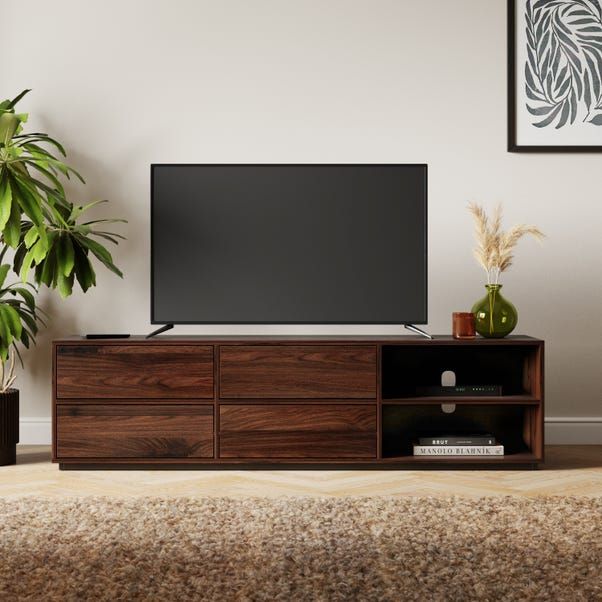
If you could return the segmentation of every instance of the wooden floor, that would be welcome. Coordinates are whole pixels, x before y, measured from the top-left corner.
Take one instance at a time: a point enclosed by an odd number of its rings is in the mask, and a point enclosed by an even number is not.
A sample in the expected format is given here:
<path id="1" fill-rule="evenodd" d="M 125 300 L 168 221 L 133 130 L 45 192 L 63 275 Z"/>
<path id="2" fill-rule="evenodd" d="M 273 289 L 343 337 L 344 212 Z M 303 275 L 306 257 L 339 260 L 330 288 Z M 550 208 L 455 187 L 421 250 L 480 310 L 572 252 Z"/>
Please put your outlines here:
<path id="1" fill-rule="evenodd" d="M 543 470 L 533 471 L 278 471 L 59 471 L 58 466 L 50 463 L 50 448 L 46 446 L 19 446 L 17 466 L 0 467 L 0 498 L 14 498 L 22 496 L 67 497 L 94 495 L 123 496 L 225 496 L 233 497 L 254 496 L 363 496 L 386 495 L 400 496 L 419 495 L 446 496 L 450 495 L 477 496 L 516 495 L 520 496 L 557 495 L 602 496 L 602 446 L 549 446 L 546 451 L 547 461 Z"/>

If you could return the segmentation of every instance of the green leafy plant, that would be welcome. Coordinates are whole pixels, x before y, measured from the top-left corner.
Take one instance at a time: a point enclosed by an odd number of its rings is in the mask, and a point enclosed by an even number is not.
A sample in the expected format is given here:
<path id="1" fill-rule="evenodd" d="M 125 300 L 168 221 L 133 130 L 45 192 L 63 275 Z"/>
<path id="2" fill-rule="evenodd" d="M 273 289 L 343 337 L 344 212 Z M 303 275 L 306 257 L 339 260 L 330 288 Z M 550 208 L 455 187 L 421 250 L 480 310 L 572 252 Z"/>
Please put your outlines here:
<path id="1" fill-rule="evenodd" d="M 107 201 L 95 201 L 84 206 L 73 206 L 69 208 L 57 207 L 48 218 L 47 225 L 47 241 L 42 244 L 38 229 L 33 223 L 26 221 L 22 223 L 23 234 L 14 257 L 14 270 L 19 273 L 23 281 L 27 280 L 31 268 L 35 266 L 34 279 L 37 284 L 43 284 L 51 288 L 58 288 L 60 294 L 64 297 L 71 295 L 75 278 L 84 292 L 96 284 L 96 275 L 90 259 L 95 256 L 105 267 L 122 278 L 122 272 L 114 265 L 111 253 L 102 245 L 91 237 L 101 238 L 116 244 L 124 237 L 114 232 L 98 229 L 99 224 L 119 222 L 124 220 L 106 219 L 89 220 L 81 222 L 82 215 L 94 206 Z M 40 260 L 40 244 L 46 253 Z"/>
<path id="2" fill-rule="evenodd" d="M 42 312 L 36 308 L 35 297 L 37 288 L 27 281 L 32 276 L 35 284 L 57 289 L 62 297 L 70 296 L 76 280 L 84 292 L 96 284 L 96 276 L 92 262 L 94 258 L 118 276 L 123 277 L 103 241 L 115 244 L 125 237 L 106 229 L 107 225 L 126 221 L 119 219 L 87 219 L 85 215 L 90 208 L 108 201 L 103 200 L 81 205 L 74 204 L 68 200 L 61 178 L 69 179 L 73 176 L 85 184 L 81 175 L 62 160 L 66 157 L 65 149 L 58 141 L 44 133 L 23 133 L 23 127 L 29 116 L 25 113 L 16 113 L 16 105 L 30 90 L 25 90 L 13 99 L 0 102 L 0 288 L 0 334 L 0 362 L 6 363 L 11 345 L 20 342 L 27 348 L 35 339 Z M 13 249 L 12 268 L 20 277 L 20 282 L 3 286 L 11 266 L 4 261 L 8 249 Z"/>
<path id="3" fill-rule="evenodd" d="M 38 331 L 38 322 L 45 326 L 42 316 L 46 314 L 36 306 L 35 297 L 36 288 L 28 282 L 24 284 L 16 282 L 5 286 L 5 281 L 10 268 L 10 264 L 1 264 L 0 269 L 0 363 L 4 364 L 8 358 L 11 345 L 13 345 L 17 354 L 21 358 L 19 350 L 14 343 L 19 342 L 29 349 L 30 343 L 35 343 L 35 337 Z"/>

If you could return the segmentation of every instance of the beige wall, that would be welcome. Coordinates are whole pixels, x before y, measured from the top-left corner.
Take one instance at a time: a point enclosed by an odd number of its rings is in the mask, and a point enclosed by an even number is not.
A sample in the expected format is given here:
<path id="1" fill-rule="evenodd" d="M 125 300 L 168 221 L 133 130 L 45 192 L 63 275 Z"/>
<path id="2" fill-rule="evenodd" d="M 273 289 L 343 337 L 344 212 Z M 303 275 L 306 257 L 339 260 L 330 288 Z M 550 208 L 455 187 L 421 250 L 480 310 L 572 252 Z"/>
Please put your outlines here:
<path id="1" fill-rule="evenodd" d="M 50 409 L 50 341 L 55 336 L 92 331 L 149 332 L 149 163 L 154 162 L 428 162 L 430 171 L 429 328 L 434 333 L 449 333 L 451 311 L 467 309 L 482 292 L 483 276 L 471 257 L 472 227 L 464 207 L 469 199 L 505 203 L 509 222 L 524 221 L 537 223 L 549 236 L 543 248 L 528 240 L 520 247 L 515 267 L 504 279 L 506 294 L 520 310 L 519 331 L 547 339 L 548 416 L 601 416 L 600 362 L 602 343 L 600 256 L 602 249 L 601 224 L 600 155 L 524 155 L 506 153 L 506 0 L 341 1 L 309 0 L 198 1 L 192 0 L 1 1 L 0 97 L 12 96 L 27 86 L 35 90 L 21 107 L 33 114 L 29 127 L 49 132 L 67 144 L 70 162 L 87 176 L 88 188 L 72 188 L 74 199 L 110 198 L 111 213 L 128 218 L 127 241 L 114 253 L 126 276 L 123 281 L 99 268 L 98 287 L 85 296 L 77 294 L 65 301 L 44 291 L 41 304 L 52 314 L 51 327 L 40 336 L 37 349 L 26 353 L 26 370 L 18 375 L 24 417 L 48 417 Z M 180 327 L 180 333 L 268 332 L 397 333 L 397 328 Z"/>

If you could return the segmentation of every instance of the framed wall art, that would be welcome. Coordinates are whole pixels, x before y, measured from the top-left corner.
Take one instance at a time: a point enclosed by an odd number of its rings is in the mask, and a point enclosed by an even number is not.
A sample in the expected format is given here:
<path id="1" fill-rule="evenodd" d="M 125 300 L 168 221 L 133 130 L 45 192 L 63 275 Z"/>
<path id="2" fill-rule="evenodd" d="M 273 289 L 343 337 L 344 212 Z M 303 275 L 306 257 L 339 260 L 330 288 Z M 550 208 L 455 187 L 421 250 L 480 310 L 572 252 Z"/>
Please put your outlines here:
<path id="1" fill-rule="evenodd" d="M 602 152 L 602 0 L 508 0 L 508 151 L 513 152 Z"/>

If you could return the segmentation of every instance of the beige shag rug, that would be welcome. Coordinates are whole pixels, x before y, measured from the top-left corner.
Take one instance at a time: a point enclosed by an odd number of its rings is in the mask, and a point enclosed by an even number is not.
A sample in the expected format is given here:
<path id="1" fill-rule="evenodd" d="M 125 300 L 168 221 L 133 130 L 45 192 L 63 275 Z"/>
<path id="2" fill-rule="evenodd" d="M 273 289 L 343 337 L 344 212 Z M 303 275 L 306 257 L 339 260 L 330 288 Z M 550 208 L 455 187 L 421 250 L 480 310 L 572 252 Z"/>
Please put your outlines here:
<path id="1" fill-rule="evenodd" d="M 0 600 L 59 600 L 63 601 L 170 600 L 362 601 L 517 600 L 583 601 L 602 600 L 602 499 L 552 497 L 536 499 L 499 498 L 467 499 L 406 498 L 278 499 L 128 499 L 86 498 L 67 500 L 35 500 L 0 501 Z"/>

